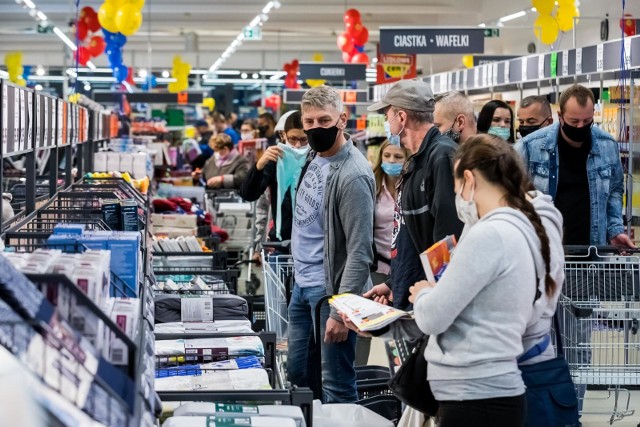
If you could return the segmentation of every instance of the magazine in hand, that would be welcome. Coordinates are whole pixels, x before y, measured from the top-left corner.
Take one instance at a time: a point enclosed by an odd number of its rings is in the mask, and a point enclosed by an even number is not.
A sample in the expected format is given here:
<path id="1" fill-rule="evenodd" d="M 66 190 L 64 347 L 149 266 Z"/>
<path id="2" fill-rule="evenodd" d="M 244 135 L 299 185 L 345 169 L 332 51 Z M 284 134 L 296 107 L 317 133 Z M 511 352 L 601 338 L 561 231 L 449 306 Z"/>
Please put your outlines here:
<path id="1" fill-rule="evenodd" d="M 367 331 L 378 330 L 400 318 L 412 318 L 411 314 L 357 295 L 351 294 L 342 294 L 333 296 L 329 301 L 329 304 L 336 309 L 344 314 L 357 326 L 360 331 Z"/>
<path id="2" fill-rule="evenodd" d="M 456 239 L 454 235 L 449 235 L 433 245 L 421 254 L 420 257 L 428 282 L 437 282 L 441 277 L 450 261 L 451 255 L 457 243 Z"/>

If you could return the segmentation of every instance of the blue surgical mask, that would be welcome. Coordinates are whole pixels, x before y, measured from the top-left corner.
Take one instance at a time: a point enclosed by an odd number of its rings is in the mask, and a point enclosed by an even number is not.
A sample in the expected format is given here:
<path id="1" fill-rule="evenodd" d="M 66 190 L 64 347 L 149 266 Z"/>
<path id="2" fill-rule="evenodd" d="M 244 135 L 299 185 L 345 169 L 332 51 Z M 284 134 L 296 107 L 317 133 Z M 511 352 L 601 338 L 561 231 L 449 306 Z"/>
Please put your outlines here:
<path id="1" fill-rule="evenodd" d="M 398 134 L 392 134 L 390 126 L 391 121 L 385 121 L 383 126 L 388 140 L 390 144 L 395 146 L 400 147 L 400 135 L 404 129 L 404 125 L 403 127 Z M 392 121 L 399 115 L 397 114 L 390 120 Z"/>
<path id="2" fill-rule="evenodd" d="M 504 140 L 509 140 L 510 136 L 511 136 L 511 132 L 510 128 L 507 128 L 495 126 L 491 126 L 488 131 L 487 133 L 493 135 L 497 136 L 503 139 Z"/>
<path id="3" fill-rule="evenodd" d="M 383 162 L 381 166 L 382 169 L 384 173 L 388 175 L 393 177 L 398 176 L 402 173 L 403 163 L 399 163 Z"/>

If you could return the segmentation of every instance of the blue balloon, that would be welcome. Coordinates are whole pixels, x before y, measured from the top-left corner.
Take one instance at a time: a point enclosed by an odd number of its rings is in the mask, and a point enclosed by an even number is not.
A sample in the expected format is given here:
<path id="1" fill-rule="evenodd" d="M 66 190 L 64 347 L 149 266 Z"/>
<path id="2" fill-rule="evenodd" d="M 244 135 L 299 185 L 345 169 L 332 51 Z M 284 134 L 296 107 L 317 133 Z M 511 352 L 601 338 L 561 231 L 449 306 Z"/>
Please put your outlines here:
<path id="1" fill-rule="evenodd" d="M 119 64 L 113 68 L 113 75 L 118 83 L 121 83 L 127 79 L 128 75 L 128 68 L 122 64 Z"/>
<path id="2" fill-rule="evenodd" d="M 23 66 L 23 77 L 26 78 L 31 74 L 31 72 L 32 66 L 25 66 L 27 65 Z"/>
<path id="3" fill-rule="evenodd" d="M 357 51 L 361 53 L 364 52 L 364 47 L 365 49 L 364 45 L 360 46 L 356 45 L 355 47 Z"/>
<path id="4" fill-rule="evenodd" d="M 151 74 L 148 79 L 149 83 L 149 85 L 152 87 L 150 88 L 155 88 L 157 85 L 157 80 L 155 75 Z"/>
<path id="5" fill-rule="evenodd" d="M 116 33 L 113 37 L 113 43 L 117 46 L 122 47 L 125 45 L 127 41 L 127 37 L 120 33 Z"/>
<path id="6" fill-rule="evenodd" d="M 111 46 L 106 49 L 106 54 L 108 58 L 111 68 L 112 68 L 122 63 L 122 53 L 121 49 L 117 47 Z"/>

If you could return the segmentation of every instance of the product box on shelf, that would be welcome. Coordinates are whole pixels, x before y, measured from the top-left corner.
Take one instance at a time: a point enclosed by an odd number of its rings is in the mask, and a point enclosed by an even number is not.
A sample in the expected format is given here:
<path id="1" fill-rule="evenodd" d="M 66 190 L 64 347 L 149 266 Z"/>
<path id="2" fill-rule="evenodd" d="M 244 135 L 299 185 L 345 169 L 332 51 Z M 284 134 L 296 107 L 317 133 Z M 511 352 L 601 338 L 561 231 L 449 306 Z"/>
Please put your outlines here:
<path id="1" fill-rule="evenodd" d="M 84 232 L 86 227 L 85 224 L 64 223 L 60 223 L 55 226 L 54 225 L 53 234 L 65 234 L 82 235 Z"/>
<path id="2" fill-rule="evenodd" d="M 124 291 L 124 296 L 131 297 L 137 297 L 138 293 L 140 258 L 140 233 L 134 232 L 122 232 L 113 234 L 108 243 L 108 247 L 111 251 L 112 256 L 111 263 L 111 271 L 126 283 L 127 287 Z M 114 291 L 112 286 L 112 295 L 115 295 Z"/>
<path id="3" fill-rule="evenodd" d="M 158 237 L 162 237 L 175 238 L 183 236 L 186 237 L 197 237 L 197 228 L 188 228 L 166 227 L 154 227 L 153 234 Z"/>
<path id="4" fill-rule="evenodd" d="M 164 214 L 151 214 L 151 221 L 154 227 L 161 227 L 184 228 L 197 228 L 197 215 L 186 215 Z"/>
<path id="5" fill-rule="evenodd" d="M 104 171 L 108 170 L 107 167 L 107 152 L 96 152 L 94 155 L 94 170 L 99 171 Z"/>
<path id="6" fill-rule="evenodd" d="M 110 317 L 119 328 L 129 337 L 135 339 L 136 331 L 139 321 L 140 309 L 140 300 L 137 298 L 110 298 L 109 303 L 109 311 Z M 112 334 L 108 351 L 108 356 L 105 356 L 114 364 L 120 365 L 128 363 L 128 358 L 127 347 L 119 340 L 115 338 L 115 334 Z"/>
<path id="7" fill-rule="evenodd" d="M 128 200 L 121 200 L 120 203 L 121 221 L 122 231 L 129 232 L 135 232 L 140 230 L 140 222 L 138 216 L 138 207 L 136 201 L 132 199 Z"/>
<path id="8" fill-rule="evenodd" d="M 121 207 L 120 200 L 116 199 L 106 199 L 100 201 L 103 218 L 103 220 L 108 227 L 112 230 L 122 230 L 122 222 Z"/>

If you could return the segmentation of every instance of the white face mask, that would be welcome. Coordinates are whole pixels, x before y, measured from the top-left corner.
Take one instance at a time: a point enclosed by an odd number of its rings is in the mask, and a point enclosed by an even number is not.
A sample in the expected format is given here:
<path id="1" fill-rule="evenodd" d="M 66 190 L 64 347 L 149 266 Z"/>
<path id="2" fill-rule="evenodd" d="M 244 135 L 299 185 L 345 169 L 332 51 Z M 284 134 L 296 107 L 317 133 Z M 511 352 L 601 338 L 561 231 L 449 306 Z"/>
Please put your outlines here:
<path id="1" fill-rule="evenodd" d="M 479 219 L 476 202 L 474 200 L 474 196 L 475 188 L 471 190 L 470 200 L 468 201 L 464 200 L 461 194 L 462 194 L 464 187 L 464 183 L 461 188 L 459 193 L 457 193 L 455 197 L 455 205 L 459 219 L 464 223 L 470 226 L 472 226 L 479 221 Z"/>
<path id="2" fill-rule="evenodd" d="M 241 134 L 241 140 L 249 140 L 254 138 L 253 133 L 254 132 L 244 132 L 242 133 Z"/>

